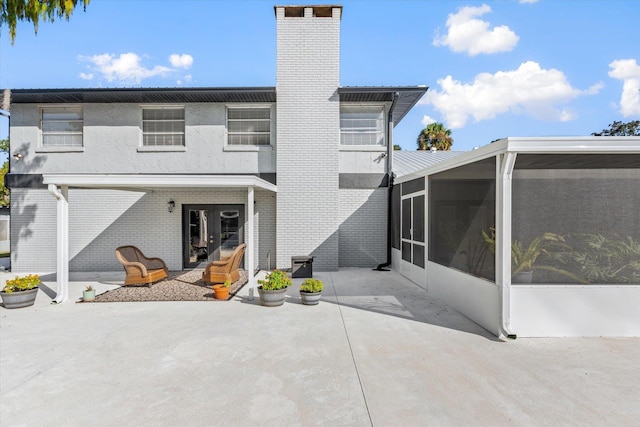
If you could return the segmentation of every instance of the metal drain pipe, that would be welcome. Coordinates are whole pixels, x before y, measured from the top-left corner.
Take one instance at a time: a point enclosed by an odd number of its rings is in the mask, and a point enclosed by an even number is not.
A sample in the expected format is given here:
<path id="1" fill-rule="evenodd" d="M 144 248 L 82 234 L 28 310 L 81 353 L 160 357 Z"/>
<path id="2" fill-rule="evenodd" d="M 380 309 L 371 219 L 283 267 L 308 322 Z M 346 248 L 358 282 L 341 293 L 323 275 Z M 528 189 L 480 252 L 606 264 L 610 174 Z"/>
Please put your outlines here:
<path id="1" fill-rule="evenodd" d="M 393 111 L 399 97 L 399 92 L 394 92 L 392 102 L 388 114 L 387 141 L 387 169 L 388 183 L 387 230 L 386 248 L 387 252 L 387 258 L 386 262 L 378 265 L 374 270 L 379 271 L 390 271 L 384 267 L 390 267 L 392 262 L 391 239 L 392 225 L 391 221 L 392 217 L 392 192 L 394 178 L 392 170 L 393 148 Z"/>

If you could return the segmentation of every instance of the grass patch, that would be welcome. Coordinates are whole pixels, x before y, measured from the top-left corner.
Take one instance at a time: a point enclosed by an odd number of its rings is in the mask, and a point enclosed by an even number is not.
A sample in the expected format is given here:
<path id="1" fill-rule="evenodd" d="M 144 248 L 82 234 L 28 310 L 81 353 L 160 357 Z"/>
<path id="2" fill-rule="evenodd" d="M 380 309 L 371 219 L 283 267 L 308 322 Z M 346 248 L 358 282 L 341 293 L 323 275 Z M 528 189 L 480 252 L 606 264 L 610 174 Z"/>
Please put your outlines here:
<path id="1" fill-rule="evenodd" d="M 10 256 L 10 252 L 0 252 L 0 258 L 9 258 Z"/>

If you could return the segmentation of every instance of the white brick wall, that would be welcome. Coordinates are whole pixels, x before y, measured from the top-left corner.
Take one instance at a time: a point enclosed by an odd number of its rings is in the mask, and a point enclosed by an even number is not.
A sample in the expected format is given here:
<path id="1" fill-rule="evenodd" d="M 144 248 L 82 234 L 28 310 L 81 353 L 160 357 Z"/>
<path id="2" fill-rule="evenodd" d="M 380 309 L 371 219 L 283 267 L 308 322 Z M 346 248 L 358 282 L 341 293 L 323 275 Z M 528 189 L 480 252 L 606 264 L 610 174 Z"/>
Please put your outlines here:
<path id="1" fill-rule="evenodd" d="M 13 272 L 53 272 L 56 268 L 56 205 L 54 197 L 49 194 L 47 190 L 34 190 L 12 189 L 11 194 L 11 267 Z"/>
<path id="2" fill-rule="evenodd" d="M 70 189 L 69 194 L 69 241 L 70 271 L 116 271 L 122 268 L 114 256 L 114 249 L 120 245 L 131 244 L 138 246 L 146 255 L 162 257 L 171 270 L 182 270 L 182 223 L 181 204 L 247 204 L 247 190 L 164 189 L 146 193 L 129 191 Z M 12 219 L 11 235 L 12 247 L 12 270 L 16 272 L 41 272 L 56 271 L 56 201 L 46 190 L 30 190 L 14 189 L 12 193 L 12 208 L 15 214 Z M 254 256 L 260 268 L 266 268 L 267 253 L 275 254 L 275 196 L 271 192 L 255 191 L 256 222 Z M 173 213 L 168 212 L 167 203 L 172 198 L 177 204 Z M 249 215 L 245 209 L 245 218 Z M 245 242 L 247 237 L 245 225 Z"/>
<path id="3" fill-rule="evenodd" d="M 372 190 L 352 189 L 339 189 L 339 210 L 341 217 L 341 224 L 339 230 L 339 267 L 369 267 L 373 268 L 386 261 L 387 227 L 387 209 L 388 191 L 386 187 Z"/>
<path id="4" fill-rule="evenodd" d="M 282 268 L 290 267 L 292 255 L 315 255 L 314 270 L 336 270 L 338 266 L 338 239 L 339 217 L 337 213 L 339 166 L 339 102 L 337 91 L 339 84 L 340 16 L 337 8 L 333 18 L 284 18 L 284 8 L 277 8 L 277 115 L 278 119 L 277 164 L 277 267 Z"/>

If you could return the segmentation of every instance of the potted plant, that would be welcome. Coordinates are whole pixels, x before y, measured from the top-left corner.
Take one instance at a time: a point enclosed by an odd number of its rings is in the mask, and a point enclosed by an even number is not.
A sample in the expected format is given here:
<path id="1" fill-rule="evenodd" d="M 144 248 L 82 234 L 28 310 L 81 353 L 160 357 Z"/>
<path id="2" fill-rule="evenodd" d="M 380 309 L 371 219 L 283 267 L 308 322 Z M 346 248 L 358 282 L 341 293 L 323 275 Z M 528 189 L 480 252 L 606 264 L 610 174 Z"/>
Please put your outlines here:
<path id="1" fill-rule="evenodd" d="M 89 287 L 88 285 L 84 291 L 83 289 L 83 301 L 94 301 L 95 299 L 95 290 L 90 284 Z"/>
<path id="2" fill-rule="evenodd" d="M 306 278 L 300 286 L 300 294 L 302 301 L 303 305 L 316 305 L 320 302 L 321 295 L 323 288 L 323 283 L 321 280 L 310 278 Z"/>
<path id="3" fill-rule="evenodd" d="M 4 304 L 5 308 L 18 308 L 30 306 L 34 304 L 38 290 L 38 286 L 41 282 L 38 275 L 26 275 L 28 276 L 17 277 L 6 281 L 6 285 L 0 295 Z"/>
<path id="4" fill-rule="evenodd" d="M 264 280 L 258 280 L 258 291 L 261 303 L 261 305 L 270 307 L 279 306 L 284 304 L 287 288 L 292 285 L 292 281 L 284 271 L 276 269 L 267 275 Z"/>
<path id="5" fill-rule="evenodd" d="M 215 296 L 216 299 L 224 300 L 228 299 L 230 291 L 231 284 L 232 284 L 230 280 L 226 280 L 223 284 L 217 284 L 212 286 Z"/>

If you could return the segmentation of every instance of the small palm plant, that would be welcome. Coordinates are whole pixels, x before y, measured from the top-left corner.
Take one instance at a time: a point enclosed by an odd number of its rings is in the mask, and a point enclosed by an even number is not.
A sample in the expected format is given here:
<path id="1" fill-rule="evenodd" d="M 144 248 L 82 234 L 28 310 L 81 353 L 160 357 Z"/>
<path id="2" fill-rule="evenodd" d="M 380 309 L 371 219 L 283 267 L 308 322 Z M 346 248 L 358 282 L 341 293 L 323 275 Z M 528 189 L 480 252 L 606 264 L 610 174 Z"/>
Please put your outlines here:
<path id="1" fill-rule="evenodd" d="M 542 264 L 538 262 L 539 256 L 544 255 L 548 258 L 558 258 L 551 253 L 561 251 L 570 252 L 571 248 L 560 234 L 546 232 L 533 239 L 528 246 L 517 240 L 512 240 L 511 251 L 512 273 L 512 277 L 520 273 L 529 272 L 537 269 L 544 270 L 560 274 L 568 277 L 580 283 L 585 283 L 584 279 L 566 270 L 550 265 Z M 491 227 L 489 233 L 482 231 L 483 238 L 488 245 L 491 252 L 495 254 L 495 228 Z"/>
<path id="2" fill-rule="evenodd" d="M 441 123 L 430 123 L 429 125 L 421 131 L 417 139 L 418 150 L 428 150 L 433 149 L 446 151 L 450 150 L 453 143 L 453 139 L 451 136 L 451 130 L 447 128 Z"/>

